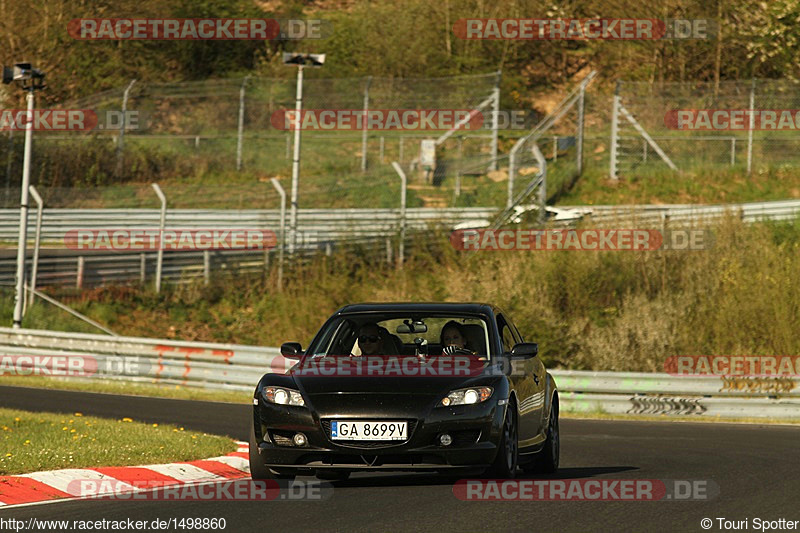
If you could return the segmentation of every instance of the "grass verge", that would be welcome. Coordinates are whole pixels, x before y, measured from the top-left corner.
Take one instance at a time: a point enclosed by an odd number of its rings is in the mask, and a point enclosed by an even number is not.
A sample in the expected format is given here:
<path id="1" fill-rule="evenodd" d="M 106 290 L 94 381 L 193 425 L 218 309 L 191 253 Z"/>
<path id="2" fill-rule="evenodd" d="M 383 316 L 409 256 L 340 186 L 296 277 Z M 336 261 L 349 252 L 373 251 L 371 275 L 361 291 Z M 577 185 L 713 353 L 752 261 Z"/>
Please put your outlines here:
<path id="1" fill-rule="evenodd" d="M 126 395 L 154 397 L 173 399 L 249 404 L 252 402 L 252 392 L 210 390 L 194 387 L 175 385 L 140 383 L 111 380 L 85 379 L 65 379 L 37 376 L 4 376 L 0 381 L 0 385 L 45 389 Z M 252 387 L 255 388 L 255 380 Z"/>
<path id="2" fill-rule="evenodd" d="M 9 475 L 64 468 L 80 468 L 110 466 L 127 466 L 197 460 L 226 454 L 236 450 L 236 444 L 229 438 L 190 431 L 170 425 L 138 423 L 129 418 L 114 420 L 85 416 L 78 412 L 71 415 L 39 413 L 0 408 L 0 440 L 2 447 L 0 454 L 0 475 Z"/>

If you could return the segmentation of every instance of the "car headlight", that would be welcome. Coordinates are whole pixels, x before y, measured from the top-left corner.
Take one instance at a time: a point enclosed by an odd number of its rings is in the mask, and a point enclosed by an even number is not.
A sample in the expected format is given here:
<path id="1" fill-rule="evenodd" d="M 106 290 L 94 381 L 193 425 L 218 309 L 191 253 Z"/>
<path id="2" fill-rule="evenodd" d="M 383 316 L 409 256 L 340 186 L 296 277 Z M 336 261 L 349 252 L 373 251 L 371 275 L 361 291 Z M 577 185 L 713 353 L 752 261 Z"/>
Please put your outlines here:
<path id="1" fill-rule="evenodd" d="M 263 389 L 263 396 L 267 402 L 280 405 L 305 406 L 302 395 L 298 391 L 280 387 L 268 386 Z"/>
<path id="2" fill-rule="evenodd" d="M 493 393 L 493 389 L 490 387 L 474 387 L 451 391 L 447 396 L 440 401 L 439 406 L 445 407 L 450 406 L 475 404 L 483 402 L 489 399 Z"/>

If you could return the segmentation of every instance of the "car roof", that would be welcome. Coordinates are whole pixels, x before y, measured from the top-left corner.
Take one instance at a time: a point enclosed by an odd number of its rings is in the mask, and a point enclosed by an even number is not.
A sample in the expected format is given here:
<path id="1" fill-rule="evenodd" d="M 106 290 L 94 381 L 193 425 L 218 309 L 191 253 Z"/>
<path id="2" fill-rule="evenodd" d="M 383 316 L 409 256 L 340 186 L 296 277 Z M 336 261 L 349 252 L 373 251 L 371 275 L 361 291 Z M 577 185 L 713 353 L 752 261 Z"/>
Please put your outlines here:
<path id="1" fill-rule="evenodd" d="M 347 305 L 337 311 L 336 315 L 350 314 L 395 312 L 408 313 L 429 313 L 433 314 L 444 313 L 450 313 L 488 315 L 495 313 L 496 307 L 488 303 L 466 302 L 457 303 L 451 302 L 377 302 L 375 303 L 360 303 Z"/>

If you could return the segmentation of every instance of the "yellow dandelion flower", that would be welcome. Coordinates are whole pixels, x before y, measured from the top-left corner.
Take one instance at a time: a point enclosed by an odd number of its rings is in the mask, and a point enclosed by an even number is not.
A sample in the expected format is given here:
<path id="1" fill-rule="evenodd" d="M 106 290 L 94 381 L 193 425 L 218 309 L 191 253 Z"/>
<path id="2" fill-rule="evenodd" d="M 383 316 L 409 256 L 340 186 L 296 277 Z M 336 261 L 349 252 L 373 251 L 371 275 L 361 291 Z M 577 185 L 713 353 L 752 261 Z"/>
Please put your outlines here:
<path id="1" fill-rule="evenodd" d="M 126 417 L 122 419 L 122 422 L 132 422 L 134 421 L 130 418 Z"/>
<path id="2" fill-rule="evenodd" d="M 65 431 L 69 429 L 69 428 L 65 426 L 66 427 L 62 427 L 62 430 Z"/>
<path id="3" fill-rule="evenodd" d="M 159 426 L 157 425 L 159 424 L 156 423 L 152 424 L 152 427 L 156 428 L 157 427 Z"/>
<path id="4" fill-rule="evenodd" d="M 81 417 L 83 416 L 82 413 L 78 412 L 74 413 L 74 416 L 77 417 Z"/>

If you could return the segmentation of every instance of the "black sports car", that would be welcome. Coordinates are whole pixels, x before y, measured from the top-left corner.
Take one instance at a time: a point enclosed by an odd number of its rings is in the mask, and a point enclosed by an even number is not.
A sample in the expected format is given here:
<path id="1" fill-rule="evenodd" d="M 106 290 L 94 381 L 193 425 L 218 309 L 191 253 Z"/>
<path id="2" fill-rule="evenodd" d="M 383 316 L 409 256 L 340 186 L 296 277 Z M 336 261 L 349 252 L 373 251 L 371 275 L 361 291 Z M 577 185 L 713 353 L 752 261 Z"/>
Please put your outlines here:
<path id="1" fill-rule="evenodd" d="M 494 305 L 474 303 L 370 303 L 344 306 L 324 324 L 305 352 L 297 342 L 282 344 L 282 356 L 298 361 L 287 373 L 266 373 L 255 388 L 250 450 L 250 466 L 253 479 L 292 478 L 297 475 L 312 475 L 331 480 L 345 479 L 354 471 L 421 471 L 444 472 L 460 469 L 478 471 L 500 478 L 513 477 L 519 465 L 524 471 L 555 472 L 559 461 L 558 395 L 555 382 L 538 357 L 538 345 L 525 342 L 509 317 Z"/>

